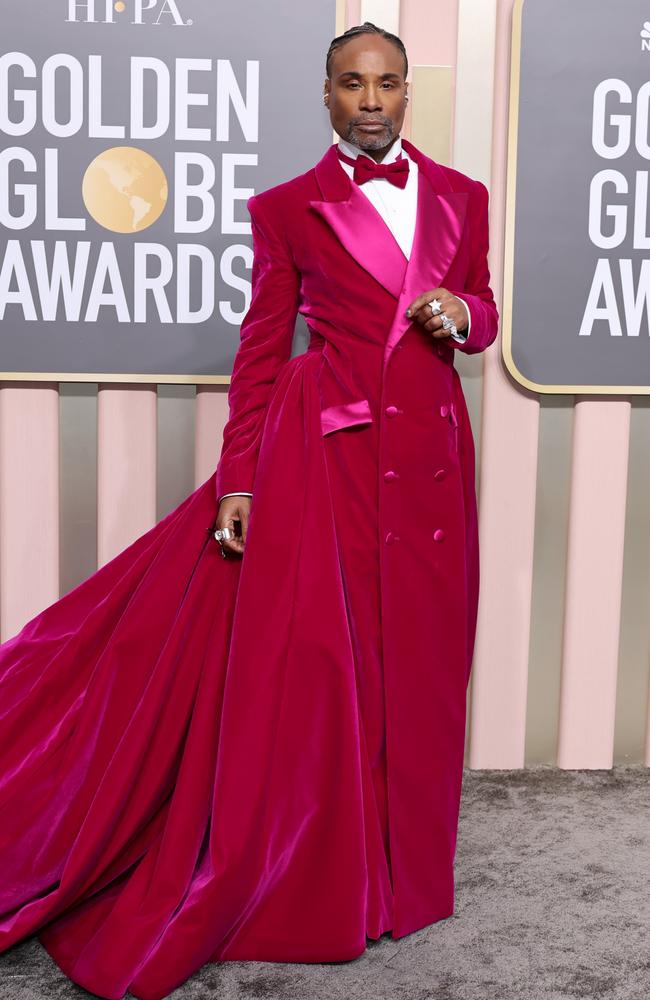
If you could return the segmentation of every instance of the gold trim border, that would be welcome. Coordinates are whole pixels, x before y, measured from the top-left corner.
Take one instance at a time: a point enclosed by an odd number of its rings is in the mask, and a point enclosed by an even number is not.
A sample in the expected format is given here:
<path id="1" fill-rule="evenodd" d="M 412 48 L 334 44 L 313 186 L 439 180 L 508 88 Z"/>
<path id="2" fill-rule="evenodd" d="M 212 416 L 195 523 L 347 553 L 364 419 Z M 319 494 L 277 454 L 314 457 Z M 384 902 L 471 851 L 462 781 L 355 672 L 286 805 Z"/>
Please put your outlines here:
<path id="1" fill-rule="evenodd" d="M 506 206 L 502 316 L 501 331 L 502 356 L 508 371 L 519 384 L 533 391 L 546 394 L 563 393 L 587 395 L 606 394 L 619 395 L 650 394 L 650 386 L 628 385 L 566 385 L 537 383 L 529 379 L 517 368 L 512 355 L 512 331 L 515 206 L 516 196 L 516 180 L 521 47 L 522 13 L 525 0 L 515 0 L 512 13 L 512 26 L 509 101 L 507 169 L 506 174 Z"/>
<path id="2" fill-rule="evenodd" d="M 143 373 L 106 373 L 102 372 L 82 373 L 58 372 L 0 372 L 0 381 L 41 382 L 74 382 L 97 383 L 110 382 L 114 383 L 181 384 L 211 385 L 230 384 L 232 375 L 207 375 Z M 345 31 L 346 5 L 345 0 L 335 0 L 335 23 L 334 27 L 335 37 Z M 333 141 L 339 139 L 335 132 Z"/>

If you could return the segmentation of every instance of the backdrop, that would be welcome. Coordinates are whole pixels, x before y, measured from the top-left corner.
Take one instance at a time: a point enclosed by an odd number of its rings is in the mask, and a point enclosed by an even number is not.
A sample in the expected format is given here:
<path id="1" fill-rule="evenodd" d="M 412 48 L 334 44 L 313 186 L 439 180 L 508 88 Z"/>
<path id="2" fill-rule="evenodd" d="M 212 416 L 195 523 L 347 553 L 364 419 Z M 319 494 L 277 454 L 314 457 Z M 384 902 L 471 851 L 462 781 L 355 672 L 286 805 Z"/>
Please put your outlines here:
<path id="1" fill-rule="evenodd" d="M 571 768 L 610 768 L 615 761 L 648 761 L 648 691 L 650 520 L 649 416 L 647 396 L 540 394 L 515 382 L 503 362 L 501 338 L 485 357 L 457 357 L 477 441 L 482 571 L 477 647 L 470 691 L 467 763 L 469 767 L 512 768 L 543 761 Z M 0 625 L 3 639 L 15 633 L 26 620 L 147 529 L 209 475 L 216 465 L 227 409 L 226 386 L 51 382 L 0 382 Z M 270 6 L 286 57 L 281 84 L 290 108 L 303 99 L 324 123 L 323 146 L 334 140 L 321 98 L 325 51 L 332 36 L 367 18 L 401 35 L 410 58 L 411 99 L 403 134 L 430 155 L 486 182 L 490 191 L 492 281 L 500 306 L 503 302 L 509 136 L 511 44 L 521 4 L 506 0 L 437 0 L 434 11 L 428 0 L 371 0 L 338 4 L 335 18 L 324 30 L 320 63 L 315 66 L 311 88 L 291 70 L 296 35 L 276 4 Z M 590 60 L 589 35 L 575 57 Z M 540 156 L 545 155 L 547 135 L 540 139 Z M 561 11 L 553 32 L 564 30 Z M 640 46 L 642 21 L 632 42 Z M 303 169 L 291 159 L 287 173 Z M 279 152 L 274 170 L 285 169 Z"/>

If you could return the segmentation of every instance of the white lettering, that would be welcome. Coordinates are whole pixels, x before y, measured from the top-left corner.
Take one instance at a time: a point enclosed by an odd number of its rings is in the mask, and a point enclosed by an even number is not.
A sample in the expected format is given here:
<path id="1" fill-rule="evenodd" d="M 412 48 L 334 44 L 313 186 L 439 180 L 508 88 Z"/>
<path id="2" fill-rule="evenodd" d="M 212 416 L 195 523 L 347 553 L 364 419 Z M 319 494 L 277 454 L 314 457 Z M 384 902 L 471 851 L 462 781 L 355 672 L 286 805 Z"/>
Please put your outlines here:
<path id="1" fill-rule="evenodd" d="M 91 260 L 92 242 L 80 240 L 75 246 L 64 240 L 56 240 L 49 260 L 45 240 L 31 240 L 28 246 L 32 258 L 25 259 L 20 240 L 7 240 L 4 256 L 0 262 L 0 320 L 4 319 L 7 305 L 20 307 L 25 321 L 97 322 L 102 308 L 109 311 L 118 323 L 144 323 L 149 322 L 198 324 L 210 321 L 215 309 L 217 266 L 224 285 L 242 293 L 245 307 L 237 313 L 226 300 L 219 301 L 219 313 L 230 325 L 238 325 L 249 307 L 251 292 L 250 280 L 236 275 L 233 266 L 236 261 L 243 261 L 249 272 L 252 267 L 252 249 L 242 245 L 227 247 L 218 266 L 210 247 L 194 243 L 178 244 L 175 253 L 161 243 L 141 242 L 133 244 L 133 303 L 130 311 L 125 288 L 132 285 L 123 281 L 114 243 L 106 241 L 101 243 L 95 262 Z M 149 258 L 155 259 L 155 274 L 150 274 Z M 88 284 L 88 299 L 85 309 L 83 304 Z"/>
<path id="2" fill-rule="evenodd" d="M 27 135 L 40 123 L 48 133 L 57 137 L 66 137 L 85 132 L 89 138 L 159 138 L 172 130 L 175 141 L 227 142 L 232 140 L 231 114 L 245 142 L 259 142 L 259 61 L 247 60 L 245 90 L 240 89 L 231 61 L 179 57 L 168 65 L 153 57 L 131 56 L 128 64 L 130 101 L 128 107 L 128 121 L 109 123 L 103 122 L 102 101 L 106 71 L 103 56 L 90 54 L 85 65 L 74 56 L 64 53 L 52 54 L 39 69 L 25 53 L 11 52 L 0 55 L 0 133 L 15 136 Z M 144 123 L 144 71 L 149 71 L 155 80 L 156 119 L 150 126 Z M 192 73 L 206 73 L 202 89 L 192 89 L 189 78 Z M 19 113 L 13 120 L 8 112 L 15 106 Z M 63 120 L 57 120 L 56 113 L 62 114 L 66 111 Z M 83 119 L 86 106 L 88 110 L 87 122 Z M 19 71 L 18 82 L 11 71 Z M 35 81 L 31 87 L 26 86 L 29 80 Z"/>
<path id="3" fill-rule="evenodd" d="M 609 260 L 600 258 L 597 263 L 587 303 L 579 332 L 579 336 L 590 336 L 592 332 L 594 323 L 598 320 L 603 320 L 609 324 L 609 331 L 612 336 L 623 336 Z M 606 300 L 603 307 L 597 306 L 602 292 Z"/>

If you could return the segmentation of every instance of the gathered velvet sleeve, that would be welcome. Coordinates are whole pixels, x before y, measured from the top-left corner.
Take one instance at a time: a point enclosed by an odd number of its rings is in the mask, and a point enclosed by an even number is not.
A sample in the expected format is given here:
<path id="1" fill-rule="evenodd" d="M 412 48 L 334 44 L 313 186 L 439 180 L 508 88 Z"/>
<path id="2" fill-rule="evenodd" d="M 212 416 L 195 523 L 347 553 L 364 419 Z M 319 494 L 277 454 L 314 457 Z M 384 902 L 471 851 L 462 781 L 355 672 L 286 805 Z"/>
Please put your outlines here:
<path id="1" fill-rule="evenodd" d="M 469 354 L 481 352 L 491 345 L 497 336 L 499 316 L 490 282 L 490 273 L 488 263 L 489 239 L 489 196 L 487 187 L 476 179 L 473 194 L 470 200 L 470 234 L 471 242 L 469 271 L 464 287 L 460 289 L 449 289 L 466 303 L 471 317 L 470 328 L 466 338 L 460 341 L 450 337 L 447 341 L 454 349 Z"/>
<path id="2" fill-rule="evenodd" d="M 266 204 L 260 201 L 261 195 L 253 195 L 247 202 L 252 227 L 253 251 L 251 301 L 240 328 L 240 344 L 234 360 L 228 395 L 229 418 L 224 428 L 222 449 L 216 473 L 216 494 L 218 499 L 228 493 L 252 492 L 267 405 L 275 379 L 281 366 L 290 358 L 298 308 L 301 277 L 282 229 L 281 221 Z"/>

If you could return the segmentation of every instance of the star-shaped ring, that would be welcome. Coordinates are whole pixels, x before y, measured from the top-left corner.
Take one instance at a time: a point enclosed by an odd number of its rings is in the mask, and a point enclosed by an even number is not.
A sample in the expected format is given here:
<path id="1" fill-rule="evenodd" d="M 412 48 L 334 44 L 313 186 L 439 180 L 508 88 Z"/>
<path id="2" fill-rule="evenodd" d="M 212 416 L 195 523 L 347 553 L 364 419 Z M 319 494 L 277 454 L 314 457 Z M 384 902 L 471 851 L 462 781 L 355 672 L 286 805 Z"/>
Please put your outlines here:
<path id="1" fill-rule="evenodd" d="M 434 316 L 439 314 L 442 308 L 442 304 L 436 297 L 428 303 L 430 307 L 431 311 Z"/>

